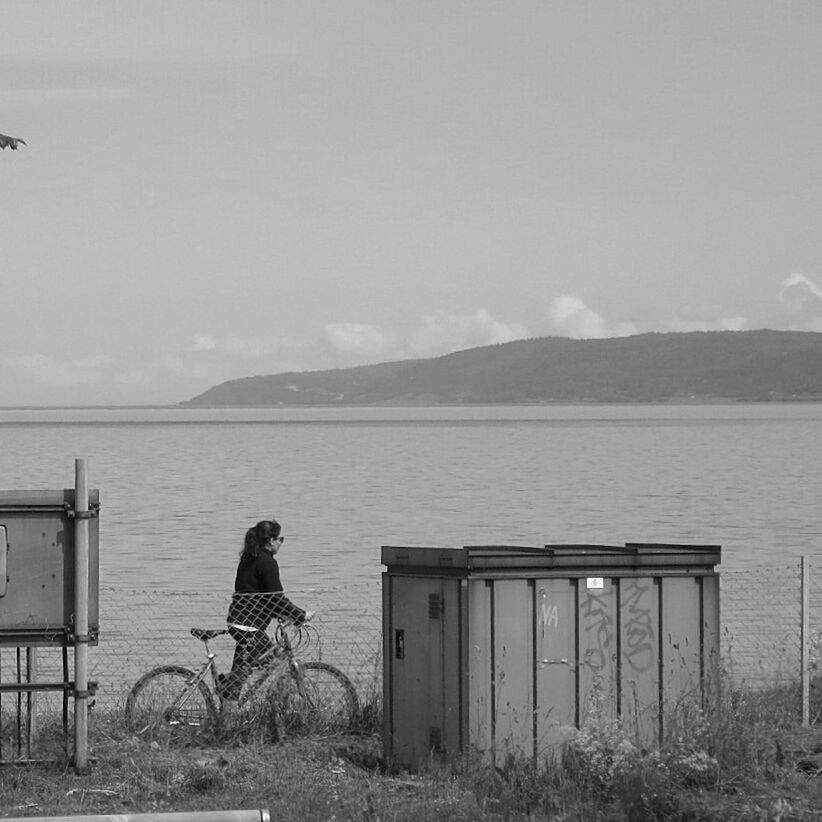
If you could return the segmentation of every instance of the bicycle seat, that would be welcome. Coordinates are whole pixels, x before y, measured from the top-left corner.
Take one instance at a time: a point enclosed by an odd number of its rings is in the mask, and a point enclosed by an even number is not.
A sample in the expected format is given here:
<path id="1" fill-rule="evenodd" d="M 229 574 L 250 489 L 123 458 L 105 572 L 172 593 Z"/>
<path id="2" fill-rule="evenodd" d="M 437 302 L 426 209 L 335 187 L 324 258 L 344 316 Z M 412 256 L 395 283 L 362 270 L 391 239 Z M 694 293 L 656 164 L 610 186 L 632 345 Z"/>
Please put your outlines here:
<path id="1" fill-rule="evenodd" d="M 206 641 L 218 636 L 228 633 L 227 629 L 207 629 L 191 628 L 190 631 L 194 637 L 202 641 Z"/>

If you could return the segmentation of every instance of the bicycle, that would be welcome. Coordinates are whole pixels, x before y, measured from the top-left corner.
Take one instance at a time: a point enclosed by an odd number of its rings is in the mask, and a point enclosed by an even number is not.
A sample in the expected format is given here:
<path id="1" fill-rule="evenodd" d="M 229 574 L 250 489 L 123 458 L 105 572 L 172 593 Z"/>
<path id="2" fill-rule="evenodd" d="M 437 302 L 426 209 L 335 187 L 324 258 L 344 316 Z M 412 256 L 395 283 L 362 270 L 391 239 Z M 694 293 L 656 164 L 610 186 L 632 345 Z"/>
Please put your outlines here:
<path id="1" fill-rule="evenodd" d="M 253 663 L 251 673 L 244 682 L 236 704 L 241 725 L 260 728 L 272 723 L 276 739 L 286 734 L 341 733 L 352 729 L 359 712 L 359 701 L 353 684 L 343 672 L 328 663 L 312 661 L 304 662 L 295 657 L 295 651 L 317 634 L 316 629 L 304 623 L 299 627 L 280 622 L 276 628 L 274 646 Z M 126 725 L 130 731 L 142 735 L 170 732 L 203 733 L 221 728 L 218 708 L 220 675 L 216 662 L 216 654 L 209 646 L 210 640 L 228 633 L 227 629 L 190 628 L 190 634 L 203 643 L 206 660 L 197 672 L 175 664 L 160 666 L 149 671 L 137 680 L 128 695 L 125 708 Z"/>

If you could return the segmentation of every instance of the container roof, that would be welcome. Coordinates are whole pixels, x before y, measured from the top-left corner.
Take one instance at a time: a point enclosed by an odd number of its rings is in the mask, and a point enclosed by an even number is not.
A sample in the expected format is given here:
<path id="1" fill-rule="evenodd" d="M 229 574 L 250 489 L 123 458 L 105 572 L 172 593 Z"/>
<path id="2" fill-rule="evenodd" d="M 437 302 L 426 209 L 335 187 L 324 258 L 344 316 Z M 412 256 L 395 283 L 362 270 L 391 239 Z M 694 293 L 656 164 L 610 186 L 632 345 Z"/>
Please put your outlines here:
<path id="1" fill-rule="evenodd" d="M 537 546 L 485 545 L 451 548 L 424 546 L 382 546 L 382 563 L 390 569 L 409 568 L 481 570 L 506 569 L 552 570 L 562 568 L 570 571 L 576 568 L 592 574 L 596 569 L 641 568 L 657 567 L 667 569 L 713 566 L 721 561 L 721 547 L 717 545 L 668 544 L 632 542 L 622 546 L 591 544 L 561 544 Z"/>

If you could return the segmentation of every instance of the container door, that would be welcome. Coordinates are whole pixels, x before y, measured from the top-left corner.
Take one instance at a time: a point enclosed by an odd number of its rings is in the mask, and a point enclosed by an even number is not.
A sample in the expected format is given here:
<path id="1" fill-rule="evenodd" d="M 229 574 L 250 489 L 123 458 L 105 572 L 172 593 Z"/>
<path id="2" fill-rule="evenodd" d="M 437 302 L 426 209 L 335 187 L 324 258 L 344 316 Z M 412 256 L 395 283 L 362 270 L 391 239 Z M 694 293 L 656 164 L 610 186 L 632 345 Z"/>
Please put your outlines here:
<path id="1" fill-rule="evenodd" d="M 387 751 L 397 764 L 415 767 L 432 754 L 444 752 L 448 735 L 450 745 L 459 745 L 460 713 L 458 667 L 458 590 L 456 581 L 437 578 L 388 576 L 388 611 L 385 671 L 388 681 L 386 691 L 389 703 L 385 708 L 389 713 L 386 746 Z"/>
<path id="2" fill-rule="evenodd" d="M 701 702 L 703 673 L 702 666 L 701 595 L 702 587 L 700 577 L 667 577 L 662 580 L 662 636 L 661 651 L 662 657 L 663 715 L 669 719 L 685 701 L 695 701 L 698 706 Z"/>
<path id="3" fill-rule="evenodd" d="M 498 580 L 493 583 L 493 658 L 492 662 L 494 747 L 496 764 L 503 764 L 508 754 L 533 756 L 535 752 L 536 727 L 535 722 L 533 629 L 534 623 L 534 581 L 520 580 Z"/>
<path id="4" fill-rule="evenodd" d="M 473 747 L 484 754 L 491 755 L 493 748 L 493 703 L 492 670 L 492 638 L 493 582 L 484 580 L 469 580 L 467 584 L 468 588 L 468 644 L 466 654 L 468 673 L 468 737 Z"/>
<path id="5" fill-rule="evenodd" d="M 720 692 L 720 614 L 719 577 L 715 574 L 701 576 L 702 584 L 703 663 L 703 704 L 717 704 Z"/>
<path id="6" fill-rule="evenodd" d="M 578 611 L 576 605 L 576 580 L 562 579 L 542 579 L 535 582 L 535 611 L 534 615 L 536 664 L 535 678 L 536 684 L 535 716 L 537 754 L 550 756 L 559 753 L 559 746 L 563 741 L 562 728 L 576 725 L 577 713 L 576 663 L 576 620 Z"/>
<path id="7" fill-rule="evenodd" d="M 617 596 L 618 588 L 610 578 L 589 577 L 578 579 L 579 613 L 579 632 L 578 645 L 580 720 L 582 724 L 589 713 L 597 722 L 601 719 L 614 719 L 617 714 L 617 685 L 618 619 Z"/>
<path id="8" fill-rule="evenodd" d="M 660 712 L 659 699 L 659 656 L 660 636 L 659 613 L 659 579 L 650 577 L 626 577 L 619 580 L 620 592 L 620 675 L 619 708 L 628 737 L 639 740 L 649 747 L 658 741 Z"/>

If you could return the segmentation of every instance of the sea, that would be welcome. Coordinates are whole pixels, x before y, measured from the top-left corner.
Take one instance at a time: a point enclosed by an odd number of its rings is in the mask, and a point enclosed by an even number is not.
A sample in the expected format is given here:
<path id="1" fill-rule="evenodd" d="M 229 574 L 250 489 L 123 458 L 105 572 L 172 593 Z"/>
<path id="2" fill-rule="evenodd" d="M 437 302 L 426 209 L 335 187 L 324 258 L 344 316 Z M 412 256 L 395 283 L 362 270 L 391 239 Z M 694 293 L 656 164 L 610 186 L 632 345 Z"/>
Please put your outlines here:
<path id="1" fill-rule="evenodd" d="M 381 546 L 422 546 L 671 543 L 722 546 L 723 624 L 733 633 L 736 657 L 746 677 L 784 668 L 783 650 L 798 637 L 799 557 L 822 555 L 822 404 L 576 405 L 208 409 L 190 408 L 0 409 L 0 488 L 13 491 L 73 488 L 76 460 L 84 460 L 90 488 L 99 489 L 99 642 L 91 651 L 91 676 L 100 683 L 97 700 L 117 706 L 140 673 L 162 662 L 199 667 L 203 650 L 187 629 L 223 626 L 245 531 L 260 519 L 275 518 L 283 525 L 284 543 L 278 557 L 285 592 L 306 609 L 317 609 L 318 645 L 305 651 L 342 666 L 364 693 L 379 680 Z M 230 639 L 220 638 L 212 647 L 224 665 L 234 650 Z M 0 679 L 14 678 L 14 656 L 4 652 Z M 41 653 L 40 665 L 59 667 L 59 658 Z M 786 628 L 775 614 L 794 620 Z"/>
<path id="2" fill-rule="evenodd" d="M 184 408 L 0 409 L 0 488 L 14 490 L 73 488 L 76 458 L 85 460 L 89 487 L 100 489 L 100 585 L 132 590 L 229 591 L 246 529 L 261 519 L 277 518 L 286 538 L 279 558 L 284 584 L 301 590 L 319 582 L 344 587 L 379 580 L 381 545 L 425 546 L 664 543 L 721 544 L 723 567 L 744 568 L 822 552 L 822 403 L 571 405 L 210 409 Z"/>

